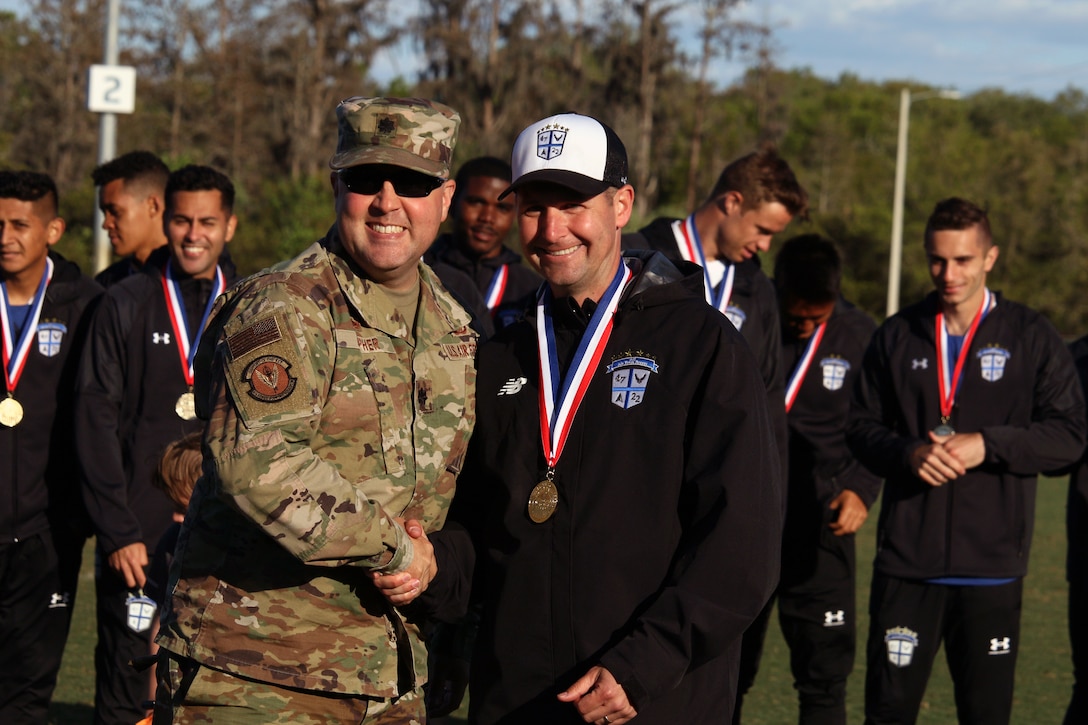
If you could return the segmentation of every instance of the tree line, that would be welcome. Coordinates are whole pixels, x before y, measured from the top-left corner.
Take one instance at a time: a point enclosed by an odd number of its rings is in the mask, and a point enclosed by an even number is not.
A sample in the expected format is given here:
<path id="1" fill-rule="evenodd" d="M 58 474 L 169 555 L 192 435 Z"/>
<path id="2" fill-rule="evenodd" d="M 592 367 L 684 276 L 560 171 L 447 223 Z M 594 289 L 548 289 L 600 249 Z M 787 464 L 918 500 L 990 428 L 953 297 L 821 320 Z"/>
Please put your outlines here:
<path id="1" fill-rule="evenodd" d="M 849 73 L 832 80 L 776 65 L 773 29 L 734 19 L 740 0 L 550 0 L 420 0 L 413 6 L 383 0 L 148 0 L 123 5 L 120 62 L 137 67 L 137 113 L 118 117 L 118 153 L 142 147 L 160 153 L 172 168 L 188 162 L 209 163 L 229 173 L 238 187 L 239 231 L 231 247 L 241 272 L 253 271 L 302 250 L 333 220 L 326 163 L 335 145 L 335 102 L 351 95 L 414 95 L 439 99 L 460 111 L 463 121 L 455 162 L 481 154 L 506 156 L 519 129 L 542 116 L 568 110 L 592 114 L 613 126 L 628 146 L 639 204 L 634 225 L 659 214 L 682 215 L 699 202 L 726 162 L 765 143 L 777 145 L 811 195 L 810 217 L 786 232 L 816 231 L 837 240 L 847 261 L 846 293 L 879 320 L 884 314 L 900 88 L 927 89 L 909 80 L 874 83 Z M 1088 332 L 1088 306 L 1079 292 L 1088 285 L 1088 134 L 1088 95 L 1072 86 L 1051 101 L 989 88 L 956 101 L 931 99 L 912 108 L 905 213 L 902 303 L 916 300 L 930 288 L 920 243 L 925 219 L 937 200 L 955 194 L 988 206 L 1001 255 L 990 285 L 1045 312 L 1067 337 Z M 29 0 L 24 14 L 0 13 L 0 166 L 48 171 L 58 182 L 69 227 L 60 251 L 90 270 L 94 200 L 89 174 L 97 154 L 97 116 L 86 110 L 86 72 L 101 60 L 106 0 Z M 419 76 L 378 83 L 371 74 L 377 54 L 408 37 L 426 61 Z M 709 82 L 716 63 L 740 58 L 749 71 L 725 89 Z M 681 43 L 677 27 L 682 10 L 701 18 L 694 45 Z"/>

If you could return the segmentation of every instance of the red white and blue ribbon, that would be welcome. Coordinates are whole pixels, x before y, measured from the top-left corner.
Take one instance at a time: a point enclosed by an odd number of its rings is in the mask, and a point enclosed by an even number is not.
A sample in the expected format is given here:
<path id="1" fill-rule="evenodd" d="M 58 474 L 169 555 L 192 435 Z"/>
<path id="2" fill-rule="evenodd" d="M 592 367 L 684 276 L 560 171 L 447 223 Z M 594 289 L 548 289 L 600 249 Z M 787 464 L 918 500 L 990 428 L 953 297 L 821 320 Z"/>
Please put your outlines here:
<path id="1" fill-rule="evenodd" d="M 497 308 L 504 295 L 508 280 L 509 272 L 507 264 L 502 264 L 495 272 L 490 283 L 485 295 L 485 302 L 488 310 L 492 312 Z"/>
<path id="2" fill-rule="evenodd" d="M 577 411 L 603 354 L 612 330 L 614 316 L 622 293 L 632 274 L 622 261 L 592 317 L 571 362 L 566 378 L 561 381 L 552 313 L 553 297 L 549 286 L 544 284 L 538 297 L 536 317 L 539 355 L 540 389 L 539 400 L 541 439 L 548 466 L 554 468 L 561 454 Z"/>
<path id="3" fill-rule="evenodd" d="M 162 281 L 167 308 L 178 345 L 179 356 L 186 383 L 192 387 L 194 380 L 193 363 L 200 338 L 216 299 L 226 288 L 225 277 L 220 267 L 216 266 L 213 289 L 207 302 L 195 339 L 190 340 L 186 314 L 179 283 L 173 272 L 172 261 L 168 259 Z"/>
<path id="4" fill-rule="evenodd" d="M 44 302 L 45 292 L 53 276 L 54 266 L 53 260 L 47 257 L 45 270 L 31 303 L 31 310 L 18 341 L 14 339 L 14 332 L 9 311 L 9 303 L 6 284 L 0 283 L 0 320 L 3 330 L 3 362 L 5 379 L 8 393 L 12 394 L 25 368 Z"/>
<path id="5" fill-rule="evenodd" d="M 979 309 L 976 313 L 968 330 L 964 337 L 962 345 L 956 360 L 950 360 L 950 354 L 947 328 L 942 311 L 937 313 L 935 324 L 936 328 L 937 362 L 940 405 L 942 420 L 947 420 L 951 415 L 954 403 L 971 343 L 980 323 L 996 301 L 991 292 L 984 287 L 984 297 Z"/>
<path id="6" fill-rule="evenodd" d="M 712 284 L 705 255 L 699 235 L 694 223 L 694 214 L 685 219 L 674 221 L 672 227 L 682 259 L 698 264 L 704 270 L 704 288 L 706 301 L 723 314 L 728 308 L 734 284 L 735 272 L 735 265 L 731 263 L 724 263 L 725 269 L 724 277 L 716 288 Z"/>
<path id="7" fill-rule="evenodd" d="M 790 377 L 787 385 L 785 399 L 785 410 L 788 414 L 795 401 L 801 386 L 824 335 L 827 327 L 826 321 L 819 325 L 809 339 L 801 358 Z"/>

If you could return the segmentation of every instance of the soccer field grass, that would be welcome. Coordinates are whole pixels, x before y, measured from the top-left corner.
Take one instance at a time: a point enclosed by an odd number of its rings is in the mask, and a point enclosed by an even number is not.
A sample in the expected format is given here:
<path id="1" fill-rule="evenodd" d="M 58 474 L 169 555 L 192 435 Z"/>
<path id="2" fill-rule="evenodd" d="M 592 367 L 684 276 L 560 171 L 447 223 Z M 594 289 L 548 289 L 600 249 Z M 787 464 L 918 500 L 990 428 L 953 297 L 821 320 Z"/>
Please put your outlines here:
<path id="1" fill-rule="evenodd" d="M 1019 725 L 1057 725 L 1062 719 L 1072 683 L 1070 654 L 1067 633 L 1067 586 L 1064 573 L 1066 539 L 1064 522 L 1067 485 L 1065 479 L 1041 479 L 1029 576 L 1025 583 L 1021 638 L 1012 722 Z M 75 616 L 51 710 L 50 722 L 59 725 L 81 725 L 92 722 L 94 626 L 93 563 L 88 545 L 82 572 Z M 785 725 L 796 721 L 796 701 L 788 668 L 787 650 L 777 627 L 777 616 L 772 619 L 761 671 L 745 704 L 745 725 Z M 848 722 L 859 723 L 863 721 L 862 694 L 865 661 L 863 648 L 868 628 L 867 604 L 876 519 L 875 509 L 858 537 L 858 579 L 859 653 L 848 691 Z M 942 654 L 935 666 L 918 722 L 928 724 L 954 724 L 956 720 L 950 680 Z"/>

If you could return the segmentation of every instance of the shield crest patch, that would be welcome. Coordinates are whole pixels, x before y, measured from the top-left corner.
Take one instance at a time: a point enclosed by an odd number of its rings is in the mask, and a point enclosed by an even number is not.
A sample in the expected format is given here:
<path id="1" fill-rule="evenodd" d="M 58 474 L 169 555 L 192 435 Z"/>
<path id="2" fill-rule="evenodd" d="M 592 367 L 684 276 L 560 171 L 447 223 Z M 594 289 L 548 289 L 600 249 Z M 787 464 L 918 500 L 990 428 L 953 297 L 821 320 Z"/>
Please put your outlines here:
<path id="1" fill-rule="evenodd" d="M 885 639 L 889 663 L 901 668 L 910 665 L 915 651 L 918 645 L 918 634 L 904 627 L 897 627 L 886 631 Z"/>
<path id="2" fill-rule="evenodd" d="M 996 346 L 986 346 L 977 353 L 980 363 L 982 379 L 988 382 L 995 382 L 1002 379 L 1006 364 L 1011 355 L 1009 351 Z"/>
<path id="3" fill-rule="evenodd" d="M 567 133 L 567 129 L 563 128 L 545 128 L 538 132 L 537 137 L 537 156 L 542 159 L 547 160 L 553 159 L 562 153 Z"/>
<path id="4" fill-rule="evenodd" d="M 39 353 L 47 357 L 53 357 L 59 354 L 65 333 L 68 330 L 64 324 L 56 322 L 44 322 L 37 325 L 37 335 L 38 349 Z"/>
<path id="5" fill-rule="evenodd" d="M 606 367 L 606 371 L 611 377 L 611 402 L 618 407 L 625 409 L 629 409 L 638 405 L 645 399 L 648 384 L 651 374 L 658 372 L 658 365 L 655 360 L 641 355 L 629 355 L 615 360 Z"/>
<path id="6" fill-rule="evenodd" d="M 822 372 L 822 382 L 824 387 L 830 391 L 837 391 L 842 389 L 850 365 L 845 359 L 837 357 L 828 357 L 820 361 Z"/>

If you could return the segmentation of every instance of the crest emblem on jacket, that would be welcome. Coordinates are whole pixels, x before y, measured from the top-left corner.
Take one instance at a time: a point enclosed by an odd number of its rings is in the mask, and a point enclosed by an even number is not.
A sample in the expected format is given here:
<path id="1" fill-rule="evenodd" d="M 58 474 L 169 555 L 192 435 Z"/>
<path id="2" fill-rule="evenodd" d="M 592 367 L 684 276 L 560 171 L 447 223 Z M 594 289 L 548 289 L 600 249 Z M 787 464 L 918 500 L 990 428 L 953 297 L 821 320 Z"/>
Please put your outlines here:
<path id="1" fill-rule="evenodd" d="M 740 331 L 746 319 L 746 313 L 740 308 L 734 305 L 728 305 L 723 314 L 724 314 L 738 331 Z"/>
<path id="2" fill-rule="evenodd" d="M 39 353 L 47 357 L 54 357 L 60 352 L 64 336 L 67 330 L 66 326 L 62 323 L 56 322 L 41 322 L 37 327 L 37 335 L 38 349 Z"/>
<path id="3" fill-rule="evenodd" d="M 842 389 L 846 375 L 850 368 L 850 364 L 845 359 L 835 356 L 831 356 L 821 360 L 820 364 L 822 371 L 822 382 L 824 387 L 828 390 L 833 392 Z"/>
<path id="4" fill-rule="evenodd" d="M 565 141 L 567 137 L 568 129 L 564 127 L 552 125 L 549 125 L 537 132 L 537 156 L 542 159 L 547 160 L 554 159 L 562 153 Z"/>
<path id="5" fill-rule="evenodd" d="M 915 651 L 918 645 L 918 633 L 904 627 L 896 627 L 886 631 L 885 640 L 889 662 L 896 667 L 907 667 L 911 662 Z"/>
<path id="6" fill-rule="evenodd" d="M 641 353 L 626 354 L 613 361 L 607 366 L 606 371 L 611 377 L 611 402 L 620 408 L 629 409 L 638 405 L 645 399 L 647 388 L 651 374 L 657 373 L 659 367 L 655 360 Z"/>
<path id="7" fill-rule="evenodd" d="M 1009 351 L 995 345 L 990 345 L 978 351 L 977 356 L 980 362 L 982 379 L 988 382 L 995 382 L 1002 379 L 1006 364 L 1011 355 Z"/>

